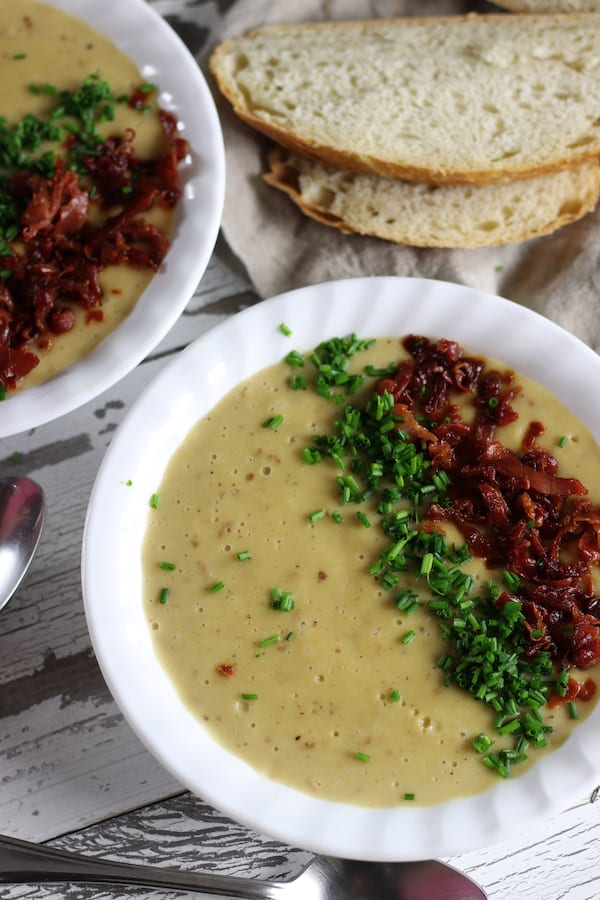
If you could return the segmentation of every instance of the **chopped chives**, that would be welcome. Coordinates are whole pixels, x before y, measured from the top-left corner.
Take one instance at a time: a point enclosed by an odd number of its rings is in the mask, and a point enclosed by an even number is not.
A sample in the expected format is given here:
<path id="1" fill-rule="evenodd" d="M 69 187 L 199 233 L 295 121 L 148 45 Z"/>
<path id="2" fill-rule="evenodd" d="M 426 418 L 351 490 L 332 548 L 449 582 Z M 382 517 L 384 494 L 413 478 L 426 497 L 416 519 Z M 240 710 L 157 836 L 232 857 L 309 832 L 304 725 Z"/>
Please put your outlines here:
<path id="1" fill-rule="evenodd" d="M 573 701 L 569 701 L 568 704 L 569 715 L 572 720 L 576 720 L 578 717 L 578 713 L 576 705 Z"/>
<path id="2" fill-rule="evenodd" d="M 295 606 L 295 599 L 293 593 L 289 591 L 284 591 L 278 587 L 271 590 L 271 607 L 280 611 L 289 612 L 293 610 Z"/>
<path id="3" fill-rule="evenodd" d="M 219 581 L 215 583 L 210 587 L 210 593 L 216 593 L 222 590 L 225 586 L 223 581 Z"/>
<path id="4" fill-rule="evenodd" d="M 313 512 L 308 515 L 308 520 L 312 523 L 318 521 L 326 516 L 326 513 L 324 509 L 320 509 Z"/>
<path id="5" fill-rule="evenodd" d="M 251 701 L 253 700 L 257 700 L 259 696 L 255 693 L 242 693 L 241 696 L 243 700 Z"/>
<path id="6" fill-rule="evenodd" d="M 504 724 L 500 725 L 497 729 L 500 734 L 504 735 L 512 733 L 520 729 L 521 723 L 519 718 L 513 718 Z"/>
<path id="7" fill-rule="evenodd" d="M 258 642 L 258 646 L 261 648 L 275 644 L 279 641 L 279 635 L 272 635 Z"/>
<path id="8" fill-rule="evenodd" d="M 291 330 L 286 324 L 282 322 L 279 326 L 280 331 L 284 336 L 289 337 L 293 334 Z"/>
<path id="9" fill-rule="evenodd" d="M 294 609 L 295 603 L 294 595 L 290 591 L 284 592 L 279 603 L 279 609 L 285 612 L 289 612 Z"/>
<path id="10" fill-rule="evenodd" d="M 160 569 L 168 571 L 172 571 L 176 569 L 176 564 L 171 562 L 166 561 L 162 561 L 159 565 Z"/>
<path id="11" fill-rule="evenodd" d="M 415 799 L 415 794 L 411 792 L 407 792 L 403 794 L 403 799 L 407 801 L 414 801 Z"/>
<path id="12" fill-rule="evenodd" d="M 431 572 L 434 557 L 432 552 L 428 552 L 423 555 L 421 560 L 420 569 L 420 575 L 428 576 Z"/>
<path id="13" fill-rule="evenodd" d="M 396 606 L 399 610 L 408 614 L 412 614 L 419 606 L 418 596 L 411 588 L 406 588 L 398 594 L 395 600 Z"/>
<path id="14" fill-rule="evenodd" d="M 303 355 L 297 351 L 294 350 L 287 354 L 285 358 L 285 362 L 289 365 L 293 367 L 299 368 L 304 366 L 305 362 Z"/>
<path id="15" fill-rule="evenodd" d="M 160 592 L 159 597 L 159 601 L 161 604 L 165 604 L 168 602 L 169 596 L 169 589 L 165 587 L 163 587 Z"/>
<path id="16" fill-rule="evenodd" d="M 515 751 L 523 756 L 528 747 L 528 743 L 526 739 L 522 735 L 517 738 L 515 744 Z"/>
<path id="17" fill-rule="evenodd" d="M 283 421 L 283 416 L 280 414 L 278 414 L 265 420 L 262 424 L 262 428 L 276 429 Z"/>
<path id="18" fill-rule="evenodd" d="M 554 687 L 561 691 L 561 679 L 554 674 L 549 652 L 541 650 L 531 659 L 522 654 L 529 641 L 542 637 L 535 628 L 527 629 L 520 602 L 495 605 L 502 591 L 527 596 L 530 587 L 514 572 L 499 573 L 498 582 L 484 583 L 481 596 L 471 597 L 475 582 L 461 567 L 471 559 L 467 544 L 448 546 L 442 532 L 428 529 L 424 515 L 430 505 L 450 508 L 455 502 L 449 494 L 453 482 L 444 470 L 433 468 L 425 443 L 415 440 L 403 426 L 392 392 L 374 390 L 366 404 L 353 406 L 346 398 L 364 382 L 350 371 L 349 358 L 364 346 L 354 334 L 322 343 L 305 359 L 317 372 L 308 380 L 318 395 L 340 405 L 330 433 L 313 437 L 311 445 L 300 451 L 303 462 L 312 465 L 328 458 L 337 467 L 338 507 L 370 501 L 380 519 L 377 523 L 390 543 L 366 566 L 381 588 L 396 592 L 393 602 L 401 612 L 409 614 L 419 606 L 419 594 L 408 589 L 398 591 L 407 574 L 425 579 L 431 599 L 423 601 L 438 619 L 442 638 L 448 642 L 448 650 L 437 662 L 442 683 L 459 685 L 494 710 L 495 732 L 511 740 L 512 746 L 492 753 L 493 737 L 481 734 L 471 742 L 486 766 L 507 778 L 512 766 L 526 759 L 528 746 L 544 747 L 550 727 L 543 722 L 541 711 Z M 432 420 L 418 400 L 414 416 L 423 427 L 433 431 L 452 418 Z M 397 363 L 386 369 L 364 366 L 365 376 L 394 378 Z M 424 405 L 434 396 L 435 384 L 432 379 L 423 384 Z M 294 351 L 285 358 L 291 366 L 305 365 L 304 357 Z M 491 412 L 504 402 L 503 393 L 484 401 Z M 398 637 L 401 644 L 409 644 L 417 637 L 417 630 L 410 630 Z M 372 527 L 369 516 L 359 507 L 355 514 L 365 527 Z M 292 373 L 288 382 L 294 389 L 307 380 Z M 388 689 L 388 703 L 402 699 L 398 690 Z M 316 509 L 308 518 L 316 522 L 327 513 Z M 520 527 L 536 528 L 539 523 L 532 518 Z M 328 513 L 338 523 L 343 520 L 339 511 Z M 279 609 L 283 592 L 279 592 L 272 605 Z"/>
<path id="19" fill-rule="evenodd" d="M 149 502 L 149 506 L 154 509 L 158 508 L 160 504 L 160 495 L 157 493 L 153 493 L 150 498 Z"/>
<path id="20" fill-rule="evenodd" d="M 367 375 L 371 377 L 391 377 L 395 375 L 398 369 L 398 363 L 395 362 L 386 367 L 376 367 L 370 364 L 365 366 L 364 370 Z"/>
<path id="21" fill-rule="evenodd" d="M 307 383 L 306 379 L 303 375 L 295 374 L 290 376 L 290 387 L 294 390 L 307 390 Z"/>
<path id="22" fill-rule="evenodd" d="M 569 677 L 568 671 L 563 669 L 559 674 L 557 678 L 556 689 L 559 696 L 564 697 L 566 696 L 567 689 Z"/>
<path id="23" fill-rule="evenodd" d="M 313 450 L 309 448 L 305 448 L 302 452 L 302 457 L 305 462 L 310 465 L 320 462 L 322 459 L 321 453 L 317 450 Z"/>
<path id="24" fill-rule="evenodd" d="M 343 520 L 342 516 L 339 512 L 335 511 L 331 514 L 331 516 L 332 520 L 337 524 L 341 524 Z"/>
<path id="25" fill-rule="evenodd" d="M 505 570 L 503 573 L 503 580 L 505 585 L 511 590 L 517 590 L 521 585 L 521 581 L 518 575 L 509 571 Z"/>
<path id="26" fill-rule="evenodd" d="M 477 753 L 481 754 L 487 752 L 494 742 L 486 734 L 481 733 L 473 739 L 472 744 Z"/>
<path id="27" fill-rule="evenodd" d="M 569 438 L 565 435 L 562 435 L 558 442 L 558 447 L 560 448 L 564 448 L 568 442 Z"/>
<path id="28" fill-rule="evenodd" d="M 369 762 L 370 760 L 370 755 L 366 753 L 360 751 L 356 751 L 354 755 L 356 759 L 362 762 Z"/>
<path id="29" fill-rule="evenodd" d="M 291 641 L 292 640 L 294 636 L 294 632 L 292 631 L 290 631 L 286 636 L 285 640 L 287 641 Z"/>
<path id="30" fill-rule="evenodd" d="M 237 552 L 237 556 L 238 560 L 243 561 L 251 559 L 251 552 L 247 550 L 243 551 Z"/>

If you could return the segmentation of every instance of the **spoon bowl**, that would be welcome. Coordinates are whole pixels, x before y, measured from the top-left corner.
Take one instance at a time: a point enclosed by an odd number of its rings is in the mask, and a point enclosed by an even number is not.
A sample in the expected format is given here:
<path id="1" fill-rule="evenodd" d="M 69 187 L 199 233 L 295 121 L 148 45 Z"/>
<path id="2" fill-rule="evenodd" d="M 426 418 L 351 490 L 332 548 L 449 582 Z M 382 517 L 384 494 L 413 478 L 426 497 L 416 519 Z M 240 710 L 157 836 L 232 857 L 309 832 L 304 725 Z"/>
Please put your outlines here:
<path id="1" fill-rule="evenodd" d="M 43 526 L 45 510 L 45 500 L 42 488 L 34 481 L 26 477 L 10 476 L 0 480 L 0 610 L 6 605 L 18 587 L 28 569 L 39 542 Z"/>
<path id="2" fill-rule="evenodd" d="M 0 883 L 38 883 L 61 882 L 102 883 L 188 890 L 210 896 L 222 896 L 244 900 L 376 900 L 486 900 L 486 894 L 475 882 L 452 867 L 434 860 L 394 863 L 375 863 L 316 856 L 295 879 L 285 882 L 269 881 L 203 873 L 182 872 L 97 859 L 7 837 L 0 837 Z"/>

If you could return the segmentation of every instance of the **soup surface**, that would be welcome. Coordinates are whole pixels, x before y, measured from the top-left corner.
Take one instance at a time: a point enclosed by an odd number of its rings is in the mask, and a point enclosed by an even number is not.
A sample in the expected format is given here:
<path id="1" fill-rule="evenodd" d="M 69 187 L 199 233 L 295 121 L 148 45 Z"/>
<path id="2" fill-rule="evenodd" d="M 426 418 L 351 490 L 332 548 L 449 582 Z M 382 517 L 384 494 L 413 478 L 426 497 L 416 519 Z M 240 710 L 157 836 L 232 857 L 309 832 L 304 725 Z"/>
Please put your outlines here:
<path id="1" fill-rule="evenodd" d="M 116 48 L 112 42 L 77 18 L 35 0 L 21 0 L 15 3 L 3 3 L 0 7 L 0 113 L 12 128 L 28 114 L 45 120 L 56 105 L 56 91 L 77 91 L 89 76 L 97 77 L 107 83 L 116 97 L 131 96 L 145 81 L 134 63 Z M 44 339 L 26 348 L 39 355 L 40 363 L 18 383 L 20 389 L 45 381 L 89 352 L 127 316 L 153 275 L 149 268 L 129 265 L 106 266 L 99 276 L 103 293 L 101 316 L 90 316 L 80 307 L 74 307 L 76 324 L 70 331 Z M 97 123 L 97 132 L 104 139 L 116 134 L 124 136 L 129 128 L 134 131 L 133 147 L 138 158 L 150 160 L 164 154 L 167 148 L 166 137 L 158 117 L 155 97 L 149 91 L 142 111 L 122 102 L 113 104 L 114 120 Z M 173 210 L 156 206 L 144 214 L 146 220 L 156 224 L 167 237 L 172 229 Z M 91 206 L 89 217 L 99 222 L 105 214 Z M 33 93 L 30 85 L 38 86 Z"/>
<path id="2" fill-rule="evenodd" d="M 367 518 L 360 520 L 352 504 L 341 505 L 336 464 L 328 459 L 316 465 L 304 464 L 301 453 L 318 435 L 330 433 L 339 408 L 310 390 L 290 390 L 290 367 L 282 362 L 255 375 L 232 391 L 192 430 L 169 464 L 148 519 L 143 555 L 145 607 L 157 654 L 185 703 L 223 746 L 269 777 L 323 798 L 374 806 L 390 806 L 407 802 L 429 804 L 482 791 L 497 782 L 498 774 L 483 765 L 471 742 L 482 733 L 492 735 L 496 752 L 511 739 L 493 734 L 495 711 L 453 684 L 447 686 L 437 662 L 448 649 L 437 619 L 423 602 L 414 609 L 399 609 L 394 601 L 402 584 L 390 592 L 368 570 L 390 541 L 377 525 L 373 503 L 360 505 Z M 540 386 L 518 375 L 516 382 L 524 387 L 513 403 L 520 419 L 497 430 L 505 446 L 519 448 L 531 420 L 542 420 L 547 429 L 538 441 L 559 459 L 560 474 L 583 479 L 596 502 L 600 495 L 600 451 L 587 429 Z M 383 367 L 405 355 L 397 339 L 379 339 L 352 364 L 357 371 L 370 362 Z M 574 724 L 565 702 L 544 711 L 550 749 L 564 742 Z M 492 577 L 481 560 L 473 559 L 463 566 L 475 578 L 474 594 Z M 404 583 L 427 599 L 427 580 L 406 575 Z M 463 543 L 454 525 L 442 524 L 448 543 Z M 273 608 L 273 597 L 293 596 L 293 609 Z M 577 703 L 579 720 L 589 714 L 594 702 Z M 522 771 L 546 750 L 532 750 Z M 371 385 L 351 401 L 358 405 L 372 389 Z"/>

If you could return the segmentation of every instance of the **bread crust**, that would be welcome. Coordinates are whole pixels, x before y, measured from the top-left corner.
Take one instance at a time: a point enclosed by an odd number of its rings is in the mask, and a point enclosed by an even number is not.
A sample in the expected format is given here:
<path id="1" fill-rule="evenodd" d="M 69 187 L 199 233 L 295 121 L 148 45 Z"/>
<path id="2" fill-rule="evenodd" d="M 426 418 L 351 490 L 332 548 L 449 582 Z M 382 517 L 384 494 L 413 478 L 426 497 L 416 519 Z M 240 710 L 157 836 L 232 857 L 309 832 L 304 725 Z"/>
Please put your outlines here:
<path id="1" fill-rule="evenodd" d="M 554 172 L 571 167 L 575 164 L 597 159 L 600 155 L 600 140 L 597 147 L 581 153 L 575 161 L 569 157 L 557 159 L 545 165 L 537 165 L 508 172 L 491 169 L 482 169 L 475 172 L 467 171 L 446 170 L 441 167 L 418 167 L 410 165 L 394 164 L 371 157 L 360 156 L 341 149 L 306 141 L 298 136 L 269 123 L 265 123 L 247 114 L 243 110 L 235 109 L 238 116 L 255 130 L 291 151 L 335 167 L 357 172 L 420 183 L 453 186 L 464 184 L 484 185 L 498 183 L 508 180 L 521 180 Z"/>
<path id="2" fill-rule="evenodd" d="M 420 166 L 402 159 L 392 160 L 357 153 L 350 149 L 314 140 L 253 114 L 240 101 L 238 92 L 222 62 L 235 48 L 239 39 L 229 37 L 214 49 L 209 61 L 209 68 L 221 93 L 231 104 L 236 115 L 248 125 L 290 150 L 331 165 L 358 172 L 372 173 L 387 177 L 426 183 L 445 184 L 488 184 L 508 179 L 522 179 L 553 172 L 600 156 L 600 133 L 595 141 L 553 156 L 544 162 L 539 160 L 517 163 L 508 161 L 502 166 L 492 164 L 475 168 L 461 168 L 429 164 Z M 434 19 L 422 17 L 409 18 L 303 23 L 299 25 L 273 25 L 251 31 L 244 37 L 282 33 L 291 28 L 320 31 L 348 30 L 402 24 L 402 28 L 410 28 L 434 21 L 456 29 L 457 23 L 475 21 L 497 22 L 501 29 L 507 21 L 513 22 L 517 17 L 501 13 L 487 15 L 441 16 Z M 518 16 L 521 28 L 530 23 L 591 22 L 600 29 L 600 13 L 566 13 L 562 14 L 522 14 Z"/>

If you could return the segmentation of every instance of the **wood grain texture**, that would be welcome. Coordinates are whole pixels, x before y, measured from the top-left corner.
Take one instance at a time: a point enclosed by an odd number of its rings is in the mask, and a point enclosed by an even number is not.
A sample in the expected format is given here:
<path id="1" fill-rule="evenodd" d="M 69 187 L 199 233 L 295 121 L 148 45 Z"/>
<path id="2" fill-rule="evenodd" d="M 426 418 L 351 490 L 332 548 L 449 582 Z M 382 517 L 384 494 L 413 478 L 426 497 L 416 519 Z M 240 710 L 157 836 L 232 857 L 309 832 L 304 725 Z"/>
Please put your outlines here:
<path id="1" fill-rule="evenodd" d="M 49 514 L 39 552 L 20 590 L 0 618 L 0 824 L 5 833 L 86 853 L 125 861 L 281 879 L 296 874 L 311 855 L 247 830 L 185 791 L 145 750 L 122 717 L 107 688 L 91 650 L 82 604 L 80 574 L 80 551 L 87 501 L 97 469 L 112 435 L 142 389 L 181 348 L 219 322 L 258 300 L 242 268 L 224 243 L 219 240 L 209 268 L 181 318 L 155 351 L 127 377 L 96 399 L 58 421 L 0 442 L 0 475 L 24 473 L 39 480 L 47 494 Z M 600 897 L 600 803 L 581 796 L 564 813 L 522 834 L 515 823 L 515 837 L 509 843 L 447 859 L 482 884 L 491 900 L 596 900 Z M 153 6 L 170 21 L 195 53 L 203 51 L 218 33 L 221 14 L 234 5 L 234 0 L 153 0 Z M 117 900 L 128 897 L 168 900 L 183 893 L 69 885 L 19 885 L 0 889 L 1 900 Z"/>

